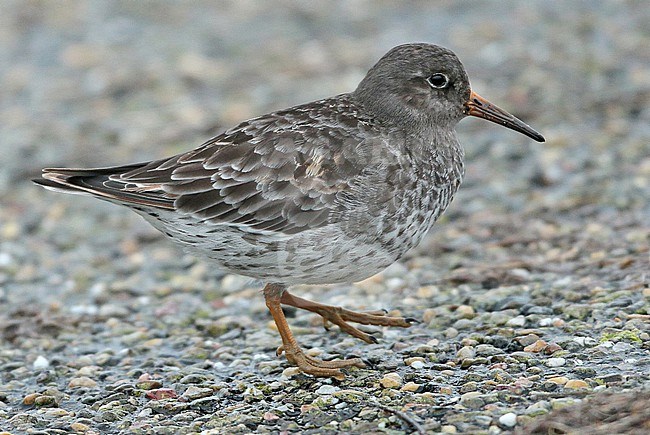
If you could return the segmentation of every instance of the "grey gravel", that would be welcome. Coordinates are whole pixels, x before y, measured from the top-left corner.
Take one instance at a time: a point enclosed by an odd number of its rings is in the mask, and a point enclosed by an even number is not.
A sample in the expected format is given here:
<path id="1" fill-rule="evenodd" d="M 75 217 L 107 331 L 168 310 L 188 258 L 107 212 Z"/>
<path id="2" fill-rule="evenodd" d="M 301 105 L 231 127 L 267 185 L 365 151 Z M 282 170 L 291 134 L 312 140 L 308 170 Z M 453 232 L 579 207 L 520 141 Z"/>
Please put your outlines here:
<path id="1" fill-rule="evenodd" d="M 458 2 L 106 2 L 100 1 L 28 2 L 5 0 L 0 20 L 0 429 L 12 433 L 472 433 L 544 433 L 564 426 L 583 433 L 634 433 L 648 423 L 650 380 L 650 56 L 650 6 L 645 2 L 462 1 Z M 535 126 L 548 140 L 542 145 L 481 121 L 463 121 L 458 128 L 468 161 L 465 182 L 453 204 L 422 245 L 380 275 L 357 284 L 295 289 L 304 297 L 361 310 L 388 309 L 423 321 L 406 330 L 367 328 L 380 342 L 370 346 L 330 329 L 308 312 L 286 311 L 299 343 L 321 359 L 361 356 L 373 367 L 351 371 L 344 382 L 302 376 L 274 354 L 280 342 L 259 292 L 261 283 L 219 272 L 209 264 L 182 253 L 132 213 L 101 202 L 45 192 L 28 181 L 46 166 L 102 166 L 156 158 L 190 149 L 238 121 L 276 109 L 351 90 L 377 58 L 395 44 L 417 41 L 433 42 L 453 49 L 465 64 L 476 91 Z"/>

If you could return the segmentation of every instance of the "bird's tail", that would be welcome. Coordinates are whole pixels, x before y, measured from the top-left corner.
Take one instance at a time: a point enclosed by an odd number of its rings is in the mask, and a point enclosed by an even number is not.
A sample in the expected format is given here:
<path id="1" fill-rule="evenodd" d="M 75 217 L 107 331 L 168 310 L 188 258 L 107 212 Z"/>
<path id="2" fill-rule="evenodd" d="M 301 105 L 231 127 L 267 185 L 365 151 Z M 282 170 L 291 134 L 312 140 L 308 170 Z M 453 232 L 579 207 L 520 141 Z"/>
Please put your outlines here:
<path id="1" fill-rule="evenodd" d="M 147 163 L 136 164 L 116 167 L 82 169 L 83 168 L 44 168 L 42 174 L 42 178 L 31 180 L 49 190 L 66 193 L 88 195 L 114 202 L 132 206 L 140 205 L 168 209 L 173 208 L 173 200 L 168 197 L 160 190 L 160 186 L 144 186 L 118 181 L 117 176 L 139 168 Z"/>

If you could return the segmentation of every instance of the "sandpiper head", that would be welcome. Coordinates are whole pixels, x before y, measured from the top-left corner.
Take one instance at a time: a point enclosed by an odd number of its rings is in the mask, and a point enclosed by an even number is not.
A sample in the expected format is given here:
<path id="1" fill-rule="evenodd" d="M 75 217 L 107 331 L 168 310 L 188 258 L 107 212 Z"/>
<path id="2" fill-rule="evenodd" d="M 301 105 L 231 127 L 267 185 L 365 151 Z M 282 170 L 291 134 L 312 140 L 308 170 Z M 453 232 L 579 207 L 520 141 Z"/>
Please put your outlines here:
<path id="1" fill-rule="evenodd" d="M 468 77 L 461 62 L 451 50 L 431 44 L 417 43 L 397 46 L 384 55 L 369 71 L 353 94 L 364 106 L 379 118 L 389 122 L 423 126 L 433 126 L 453 128 L 457 122 L 466 116 L 476 116 L 499 124 L 522 133 L 538 141 L 545 141 L 542 136 L 520 120 L 481 97 L 471 90 Z"/>

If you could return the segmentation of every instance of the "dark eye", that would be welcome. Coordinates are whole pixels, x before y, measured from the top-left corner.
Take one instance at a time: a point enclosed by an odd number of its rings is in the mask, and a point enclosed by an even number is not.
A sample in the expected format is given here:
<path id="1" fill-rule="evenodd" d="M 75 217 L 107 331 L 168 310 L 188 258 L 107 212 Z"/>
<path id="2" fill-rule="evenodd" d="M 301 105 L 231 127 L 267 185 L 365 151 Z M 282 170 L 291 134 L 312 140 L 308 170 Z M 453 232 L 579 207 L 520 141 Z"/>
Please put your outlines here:
<path id="1" fill-rule="evenodd" d="M 449 79 L 448 78 L 445 74 L 439 73 L 435 73 L 426 79 L 429 85 L 434 88 L 441 89 L 447 87 L 449 83 Z"/>

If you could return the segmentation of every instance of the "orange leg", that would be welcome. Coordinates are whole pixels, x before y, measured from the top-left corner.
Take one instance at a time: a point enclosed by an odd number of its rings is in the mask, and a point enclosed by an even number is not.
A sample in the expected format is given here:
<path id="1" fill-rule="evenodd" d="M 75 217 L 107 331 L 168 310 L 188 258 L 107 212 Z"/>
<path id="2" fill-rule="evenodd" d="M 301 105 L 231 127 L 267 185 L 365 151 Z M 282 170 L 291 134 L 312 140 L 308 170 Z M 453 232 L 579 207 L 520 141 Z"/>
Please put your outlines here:
<path id="1" fill-rule="evenodd" d="M 290 329 L 281 306 L 281 300 L 286 291 L 286 287 L 276 284 L 267 284 L 263 290 L 267 306 L 274 320 L 280 334 L 283 344 L 278 349 L 277 354 L 279 355 L 284 352 L 288 361 L 292 364 L 296 366 L 302 371 L 308 374 L 319 377 L 332 377 L 341 380 L 345 377 L 339 368 L 354 367 L 362 368 L 366 366 L 360 358 L 354 358 L 346 360 L 334 361 L 325 361 L 306 355 L 302 350 L 296 341 Z"/>
<path id="2" fill-rule="evenodd" d="M 385 311 L 361 313 L 334 306 L 322 304 L 308 300 L 292 295 L 287 291 L 283 291 L 280 301 L 283 304 L 310 311 L 320 315 L 326 323 L 329 322 L 339 326 L 341 330 L 368 343 L 376 343 L 377 341 L 375 337 L 361 331 L 346 322 L 352 322 L 361 324 L 372 325 L 400 327 L 409 327 L 418 321 L 412 318 L 390 317 L 387 316 Z"/>

